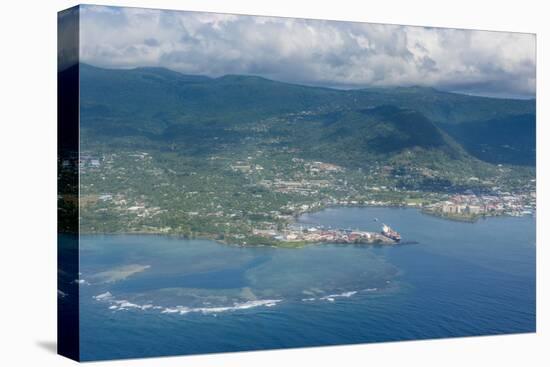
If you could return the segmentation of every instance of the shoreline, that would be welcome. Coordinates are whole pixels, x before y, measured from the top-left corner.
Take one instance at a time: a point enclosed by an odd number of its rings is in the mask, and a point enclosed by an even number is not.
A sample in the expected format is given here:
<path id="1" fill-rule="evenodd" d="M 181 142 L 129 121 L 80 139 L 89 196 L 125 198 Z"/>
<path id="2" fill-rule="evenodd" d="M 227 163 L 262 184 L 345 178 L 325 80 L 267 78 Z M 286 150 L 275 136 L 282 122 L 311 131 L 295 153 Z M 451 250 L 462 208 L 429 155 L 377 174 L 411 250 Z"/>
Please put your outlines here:
<path id="1" fill-rule="evenodd" d="M 245 235 L 245 239 L 258 238 L 264 239 L 266 243 L 258 243 L 250 244 L 245 242 L 241 243 L 218 238 L 220 234 L 202 233 L 193 236 L 189 236 L 179 233 L 160 231 L 142 231 L 108 232 L 82 232 L 76 233 L 62 232 L 62 234 L 75 234 L 87 236 L 100 235 L 110 236 L 137 235 L 144 235 L 172 237 L 177 239 L 194 240 L 210 240 L 225 245 L 240 247 L 266 247 L 289 248 L 299 248 L 310 245 L 316 245 L 329 243 L 328 241 L 280 241 L 266 238 L 254 235 Z M 301 216 L 311 213 L 317 213 L 328 209 L 347 208 L 376 208 L 399 209 L 408 209 L 417 210 L 420 214 L 451 221 L 456 222 L 470 223 L 474 224 L 480 219 L 484 219 L 502 217 L 515 217 L 515 216 L 503 214 L 497 215 L 481 215 L 473 218 L 446 216 L 439 213 L 428 211 L 421 207 L 404 205 L 375 205 L 369 204 L 365 205 L 361 204 L 330 204 L 323 207 L 315 208 L 317 210 L 308 210 L 292 215 L 293 221 L 288 223 L 287 226 L 298 223 Z M 395 241 L 388 238 L 388 242 L 381 241 L 349 242 L 345 243 L 331 242 L 332 243 L 344 245 L 389 246 L 400 245 L 400 241 Z M 404 243 L 409 243 L 405 240 Z"/>

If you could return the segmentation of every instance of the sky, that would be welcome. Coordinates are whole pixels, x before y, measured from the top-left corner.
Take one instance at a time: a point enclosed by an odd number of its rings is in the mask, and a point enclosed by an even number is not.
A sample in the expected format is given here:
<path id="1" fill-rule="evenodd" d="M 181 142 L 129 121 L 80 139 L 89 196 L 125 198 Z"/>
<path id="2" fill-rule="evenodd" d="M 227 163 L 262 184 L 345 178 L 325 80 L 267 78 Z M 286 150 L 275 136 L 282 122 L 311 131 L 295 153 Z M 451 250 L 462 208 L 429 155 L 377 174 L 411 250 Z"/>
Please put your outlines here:
<path id="1" fill-rule="evenodd" d="M 82 6 L 80 14 L 80 61 L 101 67 L 116 68 L 129 68 L 145 66 L 164 67 L 187 74 L 198 74 L 216 77 L 228 74 L 256 75 L 284 82 L 339 88 L 354 88 L 419 85 L 463 93 L 498 97 L 535 98 L 536 41 L 534 34 L 483 31 L 287 18 L 96 6 Z"/>

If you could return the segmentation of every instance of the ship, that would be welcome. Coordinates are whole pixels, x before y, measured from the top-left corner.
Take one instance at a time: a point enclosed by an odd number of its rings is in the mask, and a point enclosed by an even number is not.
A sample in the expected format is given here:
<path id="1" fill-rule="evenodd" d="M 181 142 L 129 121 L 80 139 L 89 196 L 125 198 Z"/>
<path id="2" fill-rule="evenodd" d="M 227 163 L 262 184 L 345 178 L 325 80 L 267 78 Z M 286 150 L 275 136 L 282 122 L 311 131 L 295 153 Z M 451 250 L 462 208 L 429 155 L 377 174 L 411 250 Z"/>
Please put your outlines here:
<path id="1" fill-rule="evenodd" d="M 386 224 L 383 224 L 381 234 L 388 238 L 389 238 L 397 242 L 399 242 L 401 239 L 401 235 Z"/>

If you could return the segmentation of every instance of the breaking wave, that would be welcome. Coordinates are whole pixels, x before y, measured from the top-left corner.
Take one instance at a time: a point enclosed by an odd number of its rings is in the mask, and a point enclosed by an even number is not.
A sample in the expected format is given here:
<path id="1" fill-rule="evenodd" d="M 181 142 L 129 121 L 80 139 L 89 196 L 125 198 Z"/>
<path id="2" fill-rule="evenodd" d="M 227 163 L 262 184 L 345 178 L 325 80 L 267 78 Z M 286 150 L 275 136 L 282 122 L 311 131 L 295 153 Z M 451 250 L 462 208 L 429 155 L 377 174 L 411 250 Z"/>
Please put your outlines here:
<path id="1" fill-rule="evenodd" d="M 341 297 L 348 298 L 356 294 L 358 292 L 356 291 L 349 291 L 339 294 L 334 294 L 325 296 L 318 298 L 321 300 L 326 300 L 332 302 L 334 302 L 335 298 L 339 298 Z"/>
<path id="2" fill-rule="evenodd" d="M 238 303 L 234 303 L 233 306 L 205 307 L 188 307 L 182 306 L 170 307 L 166 307 L 150 304 L 150 303 L 142 305 L 130 302 L 127 300 L 117 300 L 109 291 L 92 297 L 97 301 L 110 303 L 108 309 L 115 311 L 122 311 L 131 309 L 148 310 L 156 310 L 166 314 L 178 313 L 182 315 L 195 312 L 205 314 L 214 314 L 223 312 L 247 309 L 258 307 L 272 307 L 283 300 L 279 299 L 265 300 L 255 300 Z"/>
<path id="3" fill-rule="evenodd" d="M 224 312 L 248 309 L 259 307 L 272 307 L 283 301 L 280 299 L 253 300 L 242 302 L 236 302 L 232 305 L 228 306 L 190 307 L 181 305 L 170 307 L 159 306 L 151 303 L 143 304 L 134 303 L 124 299 L 117 299 L 108 291 L 92 297 L 97 301 L 108 303 L 110 310 L 117 311 L 122 311 L 131 309 L 140 310 L 155 310 L 165 314 L 178 314 L 182 315 L 190 313 L 215 314 Z M 316 297 L 303 298 L 300 300 L 304 302 L 323 301 L 333 302 L 339 298 L 348 298 L 354 296 L 359 291 L 348 291 L 340 293 Z M 369 288 L 362 290 L 365 292 L 375 292 L 379 288 Z"/>
<path id="4" fill-rule="evenodd" d="M 303 302 L 311 302 L 319 300 L 324 301 L 334 302 L 336 298 L 348 298 L 358 293 L 358 291 L 349 291 L 337 294 L 332 294 L 316 298 L 315 297 L 303 298 L 302 299 Z M 367 292 L 374 292 L 378 290 L 378 288 L 368 288 L 363 291 Z"/>
<path id="5" fill-rule="evenodd" d="M 222 313 L 220 312 L 232 311 L 257 307 L 263 306 L 268 307 L 272 307 L 283 300 L 256 300 L 240 303 L 236 303 L 232 306 L 218 307 L 203 307 L 191 308 L 182 306 L 178 306 L 174 308 L 165 308 L 161 313 L 176 313 L 185 314 L 193 312 L 199 312 L 205 314 Z"/>

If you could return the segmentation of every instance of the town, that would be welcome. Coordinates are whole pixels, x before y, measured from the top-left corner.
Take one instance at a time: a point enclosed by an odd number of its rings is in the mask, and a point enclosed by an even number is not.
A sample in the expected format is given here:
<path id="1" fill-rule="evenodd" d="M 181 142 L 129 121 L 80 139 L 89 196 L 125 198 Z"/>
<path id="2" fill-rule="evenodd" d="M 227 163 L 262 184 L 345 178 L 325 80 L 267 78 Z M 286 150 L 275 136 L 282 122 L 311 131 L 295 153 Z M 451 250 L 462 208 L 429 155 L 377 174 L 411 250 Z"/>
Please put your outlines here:
<path id="1" fill-rule="evenodd" d="M 381 233 L 372 232 L 347 229 L 327 229 L 320 226 L 312 226 L 308 227 L 298 226 L 300 227 L 293 226 L 282 231 L 272 230 L 253 230 L 253 234 L 259 236 L 289 243 L 326 243 L 349 244 L 369 244 L 392 245 L 399 243 L 399 241 Z"/>
<path id="2" fill-rule="evenodd" d="M 316 228 L 300 229 L 293 227 L 300 215 L 337 206 L 376 206 L 416 208 L 427 214 L 440 216 L 452 220 L 475 221 L 482 217 L 506 215 L 515 216 L 536 215 L 535 180 L 510 176 L 510 169 L 503 167 L 491 178 L 455 177 L 456 188 L 431 186 L 428 190 L 407 184 L 437 177 L 441 172 L 412 166 L 392 167 L 376 162 L 365 168 L 352 168 L 332 163 L 300 157 L 299 151 L 282 149 L 270 150 L 263 148 L 223 155 L 212 155 L 201 161 L 168 152 L 124 150 L 93 152 L 83 152 L 76 159 L 59 161 L 59 170 L 78 170 L 80 174 L 80 230 L 84 233 L 153 233 L 208 238 L 231 244 L 250 245 L 294 246 L 315 242 L 392 244 L 392 240 L 380 233 Z M 60 200 L 75 200 L 71 196 Z"/>
<path id="3" fill-rule="evenodd" d="M 437 202 L 433 204 L 427 205 L 422 208 L 425 213 L 433 214 L 457 220 L 475 220 L 484 216 L 499 216 L 503 215 L 514 216 L 535 215 L 536 201 L 536 192 L 532 191 L 525 193 L 514 194 L 507 192 L 502 192 L 498 191 L 493 195 L 486 194 L 482 195 L 468 194 L 450 196 L 447 200 Z"/>

